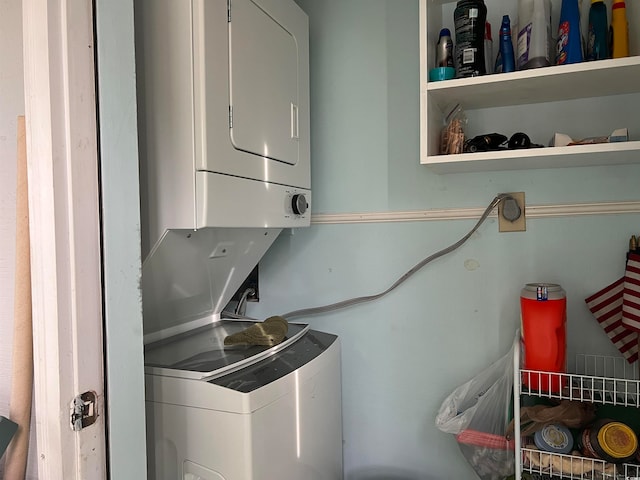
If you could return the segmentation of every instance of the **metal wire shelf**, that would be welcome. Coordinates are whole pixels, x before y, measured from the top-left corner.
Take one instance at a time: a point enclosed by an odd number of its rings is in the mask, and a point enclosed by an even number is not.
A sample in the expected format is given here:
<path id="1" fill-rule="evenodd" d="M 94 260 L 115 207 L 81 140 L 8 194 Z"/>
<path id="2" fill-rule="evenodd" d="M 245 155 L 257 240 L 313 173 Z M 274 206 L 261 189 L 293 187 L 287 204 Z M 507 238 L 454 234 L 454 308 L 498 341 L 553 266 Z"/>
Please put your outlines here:
<path id="1" fill-rule="evenodd" d="M 520 393 L 524 395 L 530 395 L 561 400 L 571 400 L 623 406 L 640 407 L 640 381 L 638 377 L 637 369 L 630 365 L 622 358 L 582 354 L 577 356 L 575 370 L 579 373 L 565 373 L 545 372 L 520 369 Z"/>
<path id="2" fill-rule="evenodd" d="M 631 365 L 623 358 L 583 354 L 578 354 L 569 370 L 575 373 L 544 372 L 522 369 L 519 334 L 514 342 L 515 397 L 514 410 L 515 431 L 520 432 L 520 395 L 527 395 L 560 400 L 570 400 L 619 406 L 640 408 L 640 382 L 637 362 Z M 537 480 L 571 479 L 588 480 L 640 480 L 640 465 L 630 464 L 615 465 L 598 459 L 593 459 L 575 455 L 566 455 L 540 451 L 526 443 L 526 439 L 516 435 L 515 441 L 516 455 L 516 479 Z"/>
<path id="3" fill-rule="evenodd" d="M 521 448 L 522 471 L 532 475 L 532 479 L 570 479 L 583 480 L 587 479 L 594 480 L 625 480 L 640 479 L 640 465 L 626 464 L 615 465 L 601 460 L 577 456 L 543 452 L 533 448 Z"/>

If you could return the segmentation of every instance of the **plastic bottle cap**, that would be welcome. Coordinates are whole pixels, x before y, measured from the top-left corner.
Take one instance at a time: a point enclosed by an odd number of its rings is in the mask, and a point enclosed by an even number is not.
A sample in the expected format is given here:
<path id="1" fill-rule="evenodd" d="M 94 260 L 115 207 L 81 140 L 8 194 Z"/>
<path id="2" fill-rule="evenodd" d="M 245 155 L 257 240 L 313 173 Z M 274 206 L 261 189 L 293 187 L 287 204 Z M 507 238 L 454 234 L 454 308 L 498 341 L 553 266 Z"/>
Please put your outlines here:
<path id="1" fill-rule="evenodd" d="M 638 445 L 637 437 L 631 428 L 624 424 L 619 422 L 611 422 L 604 425 L 600 430 L 597 437 L 601 448 L 607 454 L 615 458 L 626 458 L 634 455 L 637 449 Z"/>
<path id="2" fill-rule="evenodd" d="M 451 67 L 438 67 L 429 70 L 429 81 L 440 81 L 452 79 L 455 77 L 455 68 Z"/>
<path id="3" fill-rule="evenodd" d="M 486 22 L 485 29 L 485 39 L 488 40 L 492 40 L 491 25 L 489 22 Z"/>
<path id="4" fill-rule="evenodd" d="M 451 36 L 451 33 L 449 29 L 447 28 L 442 28 L 439 34 L 440 37 L 445 36 Z"/>
<path id="5" fill-rule="evenodd" d="M 612 9 L 626 8 L 626 5 L 624 1 L 620 1 L 622 2 L 615 2 L 612 7 Z"/>

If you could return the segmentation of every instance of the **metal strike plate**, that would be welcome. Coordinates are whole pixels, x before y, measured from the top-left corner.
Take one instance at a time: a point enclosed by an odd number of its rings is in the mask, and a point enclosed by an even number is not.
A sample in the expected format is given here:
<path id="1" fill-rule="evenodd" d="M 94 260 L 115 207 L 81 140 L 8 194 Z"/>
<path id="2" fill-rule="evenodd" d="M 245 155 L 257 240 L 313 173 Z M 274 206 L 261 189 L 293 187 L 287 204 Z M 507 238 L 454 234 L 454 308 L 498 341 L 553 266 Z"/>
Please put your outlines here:
<path id="1" fill-rule="evenodd" d="M 74 398 L 70 406 L 71 413 L 70 418 L 72 430 L 79 431 L 95 423 L 97 416 L 97 397 L 96 393 L 92 391 L 88 391 Z"/>

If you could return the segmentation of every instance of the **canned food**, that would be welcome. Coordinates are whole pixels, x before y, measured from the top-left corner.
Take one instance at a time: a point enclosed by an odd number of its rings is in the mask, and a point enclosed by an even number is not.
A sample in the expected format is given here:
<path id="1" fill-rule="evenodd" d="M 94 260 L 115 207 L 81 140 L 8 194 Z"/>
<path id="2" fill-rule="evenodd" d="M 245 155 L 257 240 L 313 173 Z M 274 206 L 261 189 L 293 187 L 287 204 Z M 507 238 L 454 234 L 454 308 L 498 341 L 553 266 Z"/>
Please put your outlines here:
<path id="1" fill-rule="evenodd" d="M 582 430 L 582 431 L 579 437 L 579 449 L 583 456 L 590 458 L 598 459 L 600 458 L 594 449 L 591 443 L 590 436 L 591 430 L 590 428 L 586 428 Z"/>
<path id="2" fill-rule="evenodd" d="M 592 458 L 600 459 L 612 463 L 622 463 L 634 461 L 638 448 L 638 440 L 636 435 L 630 427 L 623 423 L 614 421 L 607 419 L 597 421 L 589 427 L 583 430 L 580 437 L 580 441 L 583 455 Z"/>
<path id="3" fill-rule="evenodd" d="M 545 426 L 534 434 L 534 442 L 538 449 L 545 451 L 562 454 L 567 454 L 571 452 L 573 448 L 573 437 L 569 429 L 565 426 L 561 424 L 550 424 Z"/>

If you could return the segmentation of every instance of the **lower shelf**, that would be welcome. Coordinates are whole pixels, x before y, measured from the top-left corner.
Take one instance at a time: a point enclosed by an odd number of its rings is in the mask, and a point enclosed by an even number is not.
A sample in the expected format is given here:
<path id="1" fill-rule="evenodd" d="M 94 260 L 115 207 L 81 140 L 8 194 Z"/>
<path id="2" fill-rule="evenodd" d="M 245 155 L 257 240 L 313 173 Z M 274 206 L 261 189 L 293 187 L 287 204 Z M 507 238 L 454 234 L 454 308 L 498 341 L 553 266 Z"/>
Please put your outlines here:
<path id="1" fill-rule="evenodd" d="M 588 479 L 598 480 L 602 479 L 623 480 L 640 479 L 640 465 L 628 464 L 615 465 L 600 460 L 577 456 L 550 453 L 531 448 L 521 448 L 522 471 L 530 475 L 534 479 L 552 478 L 573 479 L 583 480 Z M 524 474 L 522 479 L 527 478 Z"/>
<path id="2" fill-rule="evenodd" d="M 609 143 L 563 147 L 554 147 L 486 152 L 456 154 L 452 155 L 429 155 L 420 162 L 427 165 L 437 173 L 480 172 L 485 171 L 531 169 L 569 167 L 596 166 L 603 166 L 640 163 L 639 157 L 640 141 L 628 141 L 630 142 Z"/>

